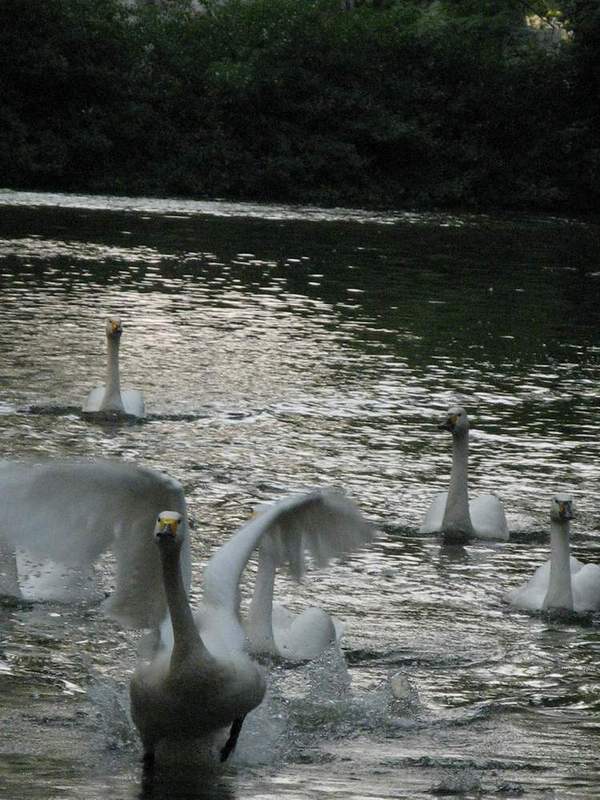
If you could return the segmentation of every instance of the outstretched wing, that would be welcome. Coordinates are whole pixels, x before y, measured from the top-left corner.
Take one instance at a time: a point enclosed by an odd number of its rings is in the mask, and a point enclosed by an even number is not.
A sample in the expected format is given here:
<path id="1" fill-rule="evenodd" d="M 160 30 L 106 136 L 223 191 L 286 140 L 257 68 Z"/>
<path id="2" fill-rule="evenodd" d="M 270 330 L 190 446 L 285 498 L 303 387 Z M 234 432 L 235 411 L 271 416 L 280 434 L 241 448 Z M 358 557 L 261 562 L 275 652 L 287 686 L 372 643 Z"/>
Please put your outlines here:
<path id="1" fill-rule="evenodd" d="M 374 538 L 375 529 L 351 500 L 340 492 L 332 490 L 316 490 L 309 493 L 289 496 L 267 507 L 238 530 L 211 558 L 205 567 L 203 585 L 205 603 L 223 607 L 234 614 L 238 607 L 238 586 L 241 575 L 253 551 L 261 544 L 268 544 L 272 549 L 278 566 L 286 565 L 297 580 L 302 576 L 305 566 L 305 556 L 308 551 L 318 566 L 325 566 L 330 559 L 357 549 Z"/>
<path id="2" fill-rule="evenodd" d="M 12 547 L 25 551 L 32 562 L 49 560 L 73 569 L 87 569 L 108 547 L 112 548 L 116 558 L 117 588 L 105 605 L 106 611 L 127 625 L 143 627 L 159 623 L 166 610 L 160 562 L 157 549 L 151 541 L 157 513 L 166 509 L 179 511 L 187 524 L 185 497 L 181 484 L 166 475 L 130 463 L 99 460 L 46 460 L 39 463 L 0 461 L 0 504 L 2 511 L 0 538 Z M 186 588 L 190 583 L 189 541 L 186 535 L 182 555 L 182 571 Z"/>

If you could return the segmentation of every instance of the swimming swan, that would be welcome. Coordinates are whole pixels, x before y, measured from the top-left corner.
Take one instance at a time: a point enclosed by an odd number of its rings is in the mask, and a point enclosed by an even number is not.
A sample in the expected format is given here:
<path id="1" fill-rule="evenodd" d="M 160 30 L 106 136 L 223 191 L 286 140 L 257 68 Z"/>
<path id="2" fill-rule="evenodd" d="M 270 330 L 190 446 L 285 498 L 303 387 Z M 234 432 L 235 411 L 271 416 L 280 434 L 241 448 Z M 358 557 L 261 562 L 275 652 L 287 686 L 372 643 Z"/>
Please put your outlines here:
<path id="1" fill-rule="evenodd" d="M 247 615 L 246 628 L 251 651 L 256 654 L 274 656 L 297 662 L 315 659 L 334 642 L 339 642 L 344 627 L 323 609 L 313 606 L 295 615 L 282 605 L 273 604 L 274 579 L 282 557 L 277 551 L 271 538 L 265 538 L 259 548 L 259 559 L 253 595 Z M 304 566 L 304 549 L 312 552 L 318 566 L 325 566 L 329 558 L 351 552 L 373 539 L 374 527 L 365 519 L 352 501 L 339 492 L 328 490 L 317 490 L 301 497 L 282 500 L 270 507 L 271 511 L 280 508 L 282 512 L 276 523 L 283 537 L 294 537 L 296 577 L 300 577 Z"/>
<path id="2" fill-rule="evenodd" d="M 419 531 L 426 534 L 442 532 L 446 541 L 453 542 L 463 542 L 472 537 L 497 540 L 508 540 L 509 532 L 502 503 L 497 496 L 490 494 L 480 495 L 469 502 L 468 491 L 468 467 L 469 421 L 465 410 L 460 407 L 452 407 L 438 427 L 451 433 L 453 438 L 452 468 L 449 491 L 435 496 Z"/>
<path id="3" fill-rule="evenodd" d="M 120 413 L 138 417 L 144 417 L 145 413 L 144 401 L 142 392 L 137 390 L 121 390 L 120 386 L 119 363 L 119 349 L 122 332 L 121 320 L 114 318 L 109 318 L 106 323 L 106 332 L 108 357 L 106 381 L 106 385 L 96 387 L 89 394 L 83 407 L 84 413 L 107 412 Z"/>
<path id="4" fill-rule="evenodd" d="M 538 568 L 526 583 L 511 591 L 507 592 L 504 599 L 515 607 L 528 610 L 545 610 L 560 609 L 570 611 L 581 612 L 600 609 L 600 566 L 593 564 L 585 565 L 570 555 L 569 537 L 570 521 L 573 517 L 573 505 L 570 496 L 559 494 L 552 499 L 550 512 L 551 526 L 551 559 Z"/>
<path id="5" fill-rule="evenodd" d="M 193 617 L 180 571 L 180 554 L 185 538 L 179 530 L 180 514 L 167 511 L 159 515 L 155 529 L 170 617 L 170 626 L 162 631 L 163 640 L 153 659 L 139 664 L 130 683 L 131 715 L 142 739 L 145 763 L 153 762 L 158 748 L 167 747 L 165 755 L 169 754 L 169 744 L 175 741 L 203 740 L 209 751 L 213 742 L 231 726 L 230 736 L 221 748 L 220 757 L 224 761 L 234 748 L 245 716 L 261 702 L 266 688 L 262 671 L 244 650 L 245 638 L 238 616 L 238 582 L 247 560 L 256 544 L 255 535 L 235 536 L 220 548 L 207 564 L 204 573 L 204 607 Z"/>
<path id="6" fill-rule="evenodd" d="M 108 614 L 127 626 L 140 627 L 158 626 L 166 613 L 166 599 L 162 583 L 160 559 L 156 549 L 147 547 L 148 532 L 162 508 L 174 508 L 183 516 L 182 529 L 187 527 L 186 504 L 183 489 L 176 480 L 154 470 L 128 463 L 105 460 L 51 460 L 39 463 L 20 461 L 0 461 L 0 592 L 20 598 L 25 582 L 33 584 L 34 599 L 73 599 L 79 591 L 85 596 L 85 581 L 89 567 L 107 550 L 113 550 L 116 562 L 116 588 L 104 605 Z M 24 555 L 36 564 L 52 563 L 57 579 L 50 595 L 43 586 L 40 595 L 36 595 L 36 581 L 28 580 L 22 568 Z M 185 541 L 182 559 L 185 586 L 190 584 L 189 543 Z"/>

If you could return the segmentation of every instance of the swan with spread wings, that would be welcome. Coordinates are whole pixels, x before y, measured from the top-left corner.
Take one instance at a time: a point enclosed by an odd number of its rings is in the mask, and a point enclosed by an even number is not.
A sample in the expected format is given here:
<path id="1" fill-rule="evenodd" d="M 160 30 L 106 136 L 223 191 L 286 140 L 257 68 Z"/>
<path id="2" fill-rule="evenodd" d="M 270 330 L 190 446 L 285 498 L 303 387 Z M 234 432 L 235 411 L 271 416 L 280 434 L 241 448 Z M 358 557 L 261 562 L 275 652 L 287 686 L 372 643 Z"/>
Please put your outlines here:
<path id="1" fill-rule="evenodd" d="M 155 529 L 170 617 L 161 628 L 160 642 L 152 657 L 141 661 L 132 679 L 130 688 L 132 717 L 140 733 L 146 763 L 152 763 L 156 756 L 169 758 L 172 741 L 194 740 L 198 741 L 198 752 L 225 760 L 235 747 L 245 716 L 261 702 L 265 691 L 264 671 L 247 651 L 248 637 L 240 616 L 240 578 L 254 550 L 267 542 L 277 565 L 286 564 L 297 578 L 302 574 L 306 549 L 311 550 L 319 563 L 324 564 L 333 556 L 356 548 L 373 538 L 373 529 L 350 500 L 336 492 L 317 491 L 286 497 L 252 518 L 212 554 L 204 569 L 202 606 L 192 613 L 181 575 L 179 560 L 186 536 L 185 531 L 180 531 L 178 514 L 167 511 L 160 514 Z M 261 641 L 256 634 L 257 611 L 250 621 L 250 640 L 255 653 Z"/>

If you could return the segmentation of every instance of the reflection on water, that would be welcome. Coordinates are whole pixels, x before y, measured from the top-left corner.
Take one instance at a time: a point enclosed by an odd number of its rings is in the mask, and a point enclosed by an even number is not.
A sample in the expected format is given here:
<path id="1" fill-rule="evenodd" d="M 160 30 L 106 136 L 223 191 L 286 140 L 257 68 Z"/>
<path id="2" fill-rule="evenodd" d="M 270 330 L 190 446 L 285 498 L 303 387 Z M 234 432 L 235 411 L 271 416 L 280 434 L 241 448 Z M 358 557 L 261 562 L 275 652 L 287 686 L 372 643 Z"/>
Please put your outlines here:
<path id="1" fill-rule="evenodd" d="M 377 545 L 324 573 L 309 574 L 299 588 L 282 575 L 277 597 L 294 609 L 319 604 L 346 623 L 344 643 L 351 681 L 332 662 L 272 673 L 268 700 L 248 719 L 235 758 L 223 776 L 206 776 L 190 767 L 142 774 L 139 745 L 128 716 L 127 682 L 136 660 L 136 638 L 105 619 L 95 607 L 1 602 L 0 687 L 4 736 L 0 791 L 2 797 L 225 798 L 257 797 L 421 798 L 451 794 L 462 797 L 597 798 L 600 788 L 597 755 L 600 701 L 598 620 L 540 618 L 506 608 L 500 598 L 548 557 L 549 500 L 558 488 L 576 497 L 573 552 L 580 560 L 600 563 L 598 404 L 600 369 L 598 227 L 561 220 L 390 214 L 139 199 L 85 198 L 0 192 L 0 251 L 3 323 L 0 334 L 3 374 L 0 419 L 5 457 L 104 456 L 135 461 L 169 472 L 186 486 L 193 522 L 194 600 L 198 600 L 202 564 L 213 548 L 245 519 L 255 503 L 297 489 L 321 484 L 343 486 L 383 529 Z M 450 463 L 448 435 L 436 430 L 437 417 L 457 398 L 468 408 L 473 426 L 469 480 L 474 491 L 499 491 L 514 535 L 508 543 L 477 542 L 457 549 L 416 533 L 430 498 L 447 485 Z M 105 368 L 104 318 L 110 313 L 123 317 L 122 384 L 145 391 L 148 415 L 144 421 L 84 420 L 79 409 L 89 389 L 103 380 Z M 386 678 L 400 669 L 416 692 L 411 703 L 400 707 L 389 694 Z M 102 563 L 97 569 L 100 586 L 110 591 L 112 566 Z"/>

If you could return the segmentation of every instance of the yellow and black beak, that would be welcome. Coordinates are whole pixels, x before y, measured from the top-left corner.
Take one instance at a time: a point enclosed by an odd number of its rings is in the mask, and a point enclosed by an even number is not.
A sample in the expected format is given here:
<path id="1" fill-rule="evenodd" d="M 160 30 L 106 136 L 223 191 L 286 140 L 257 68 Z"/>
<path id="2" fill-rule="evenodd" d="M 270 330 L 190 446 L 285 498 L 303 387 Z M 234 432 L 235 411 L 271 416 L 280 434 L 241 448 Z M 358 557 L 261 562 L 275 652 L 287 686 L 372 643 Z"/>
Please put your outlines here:
<path id="1" fill-rule="evenodd" d="M 156 532 L 156 536 L 161 537 L 170 537 L 174 538 L 176 535 L 179 523 L 178 519 L 172 517 L 160 516 L 157 521 Z"/>
<path id="2" fill-rule="evenodd" d="M 571 501 L 559 501 L 558 505 L 559 507 L 559 514 L 560 518 L 565 520 L 569 520 L 573 519 L 573 507 Z"/>
<path id="3" fill-rule="evenodd" d="M 450 432 L 453 432 L 458 420 L 458 417 L 455 413 L 454 415 L 450 415 L 442 422 L 438 426 L 438 430 L 446 430 Z"/>

